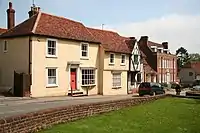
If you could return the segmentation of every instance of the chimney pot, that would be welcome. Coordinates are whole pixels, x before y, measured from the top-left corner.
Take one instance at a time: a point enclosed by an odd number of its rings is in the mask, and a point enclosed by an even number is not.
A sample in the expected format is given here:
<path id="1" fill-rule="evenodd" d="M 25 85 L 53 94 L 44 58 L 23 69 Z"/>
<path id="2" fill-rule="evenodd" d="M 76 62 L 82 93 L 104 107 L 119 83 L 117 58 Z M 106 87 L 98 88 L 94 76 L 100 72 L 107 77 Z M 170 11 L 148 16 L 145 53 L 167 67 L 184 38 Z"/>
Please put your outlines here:
<path id="1" fill-rule="evenodd" d="M 13 3 L 9 2 L 9 9 L 12 9 L 12 4 Z"/>
<path id="2" fill-rule="evenodd" d="M 162 42 L 162 46 L 163 44 L 164 49 L 168 49 L 168 42 Z"/>
<path id="3" fill-rule="evenodd" d="M 29 16 L 29 18 L 38 13 L 39 13 L 41 8 L 40 7 L 36 7 L 35 5 L 33 6 L 32 6 L 30 11 L 28 12 Z"/>

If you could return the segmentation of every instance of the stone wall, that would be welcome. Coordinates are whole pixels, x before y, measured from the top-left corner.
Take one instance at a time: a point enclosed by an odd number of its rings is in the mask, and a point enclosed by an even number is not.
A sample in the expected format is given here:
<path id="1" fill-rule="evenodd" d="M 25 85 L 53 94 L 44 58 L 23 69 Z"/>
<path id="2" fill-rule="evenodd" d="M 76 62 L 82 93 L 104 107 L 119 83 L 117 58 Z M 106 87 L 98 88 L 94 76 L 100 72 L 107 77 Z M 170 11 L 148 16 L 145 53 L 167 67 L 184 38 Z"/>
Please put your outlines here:
<path id="1" fill-rule="evenodd" d="M 145 97 L 131 98 L 120 100 L 95 103 L 87 104 L 75 105 L 57 108 L 42 110 L 37 112 L 29 113 L 23 115 L 10 117 L 3 119 L 0 120 L 0 133 L 25 133 L 36 132 L 42 129 L 44 129 L 50 127 L 55 124 L 73 121 L 79 119 L 80 119 L 97 114 L 105 113 L 108 112 L 131 106 L 149 102 L 152 101 L 162 98 L 166 97 L 168 95 L 159 95 L 161 96 L 149 97 Z"/>

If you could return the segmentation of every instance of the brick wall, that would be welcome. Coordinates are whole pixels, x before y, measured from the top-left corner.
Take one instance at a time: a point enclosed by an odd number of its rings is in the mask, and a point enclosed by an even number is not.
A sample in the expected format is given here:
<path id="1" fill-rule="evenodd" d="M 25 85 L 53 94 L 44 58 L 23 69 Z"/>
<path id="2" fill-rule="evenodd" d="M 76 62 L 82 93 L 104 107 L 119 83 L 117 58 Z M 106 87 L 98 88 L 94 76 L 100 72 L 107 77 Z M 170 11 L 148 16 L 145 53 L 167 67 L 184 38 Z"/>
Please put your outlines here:
<path id="1" fill-rule="evenodd" d="M 168 95 L 161 95 L 159 96 L 151 97 L 131 98 L 122 100 L 110 101 L 88 104 L 76 105 L 64 107 L 49 109 L 23 115 L 19 116 L 15 116 L 3 119 L 0 120 L 0 133 L 27 133 L 34 132 L 50 127 L 55 124 L 73 121 L 79 119 L 97 114 L 105 113 L 108 112 L 131 106 L 149 102 L 152 101 L 162 98 L 166 97 Z"/>

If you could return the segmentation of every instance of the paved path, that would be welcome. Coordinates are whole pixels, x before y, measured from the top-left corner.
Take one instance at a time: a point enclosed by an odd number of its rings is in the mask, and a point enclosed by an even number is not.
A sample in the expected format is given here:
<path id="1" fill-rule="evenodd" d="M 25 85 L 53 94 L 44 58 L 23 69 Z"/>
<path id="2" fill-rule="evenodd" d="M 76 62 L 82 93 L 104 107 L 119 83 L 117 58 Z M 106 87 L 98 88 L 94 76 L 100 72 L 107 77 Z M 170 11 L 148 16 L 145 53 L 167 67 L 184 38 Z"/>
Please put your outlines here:
<path id="1" fill-rule="evenodd" d="M 43 98 L 34 99 L 20 100 L 15 101 L 11 100 L 5 100 L 0 102 L 0 118 L 2 118 L 10 116 L 22 114 L 30 112 L 33 112 L 45 109 L 52 108 L 60 107 L 64 106 L 80 104 L 91 103 L 107 101 L 112 100 L 118 100 L 122 99 L 133 98 L 132 95 L 125 95 L 123 96 L 97 96 L 79 97 L 61 97 Z"/>
<path id="2" fill-rule="evenodd" d="M 167 91 L 166 94 L 171 94 L 176 95 L 176 91 L 174 90 L 170 91 Z M 187 90 L 183 90 L 185 91 L 181 91 L 180 95 L 182 96 L 186 96 L 186 94 Z"/>

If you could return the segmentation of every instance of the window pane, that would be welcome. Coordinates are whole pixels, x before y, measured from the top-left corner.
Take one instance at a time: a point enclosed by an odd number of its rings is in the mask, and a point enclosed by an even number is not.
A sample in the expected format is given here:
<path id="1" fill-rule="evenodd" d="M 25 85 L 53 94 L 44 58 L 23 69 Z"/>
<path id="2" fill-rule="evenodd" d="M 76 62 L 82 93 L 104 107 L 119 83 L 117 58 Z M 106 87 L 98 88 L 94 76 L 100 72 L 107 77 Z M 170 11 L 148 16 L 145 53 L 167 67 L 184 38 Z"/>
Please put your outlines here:
<path id="1" fill-rule="evenodd" d="M 48 54 L 51 55 L 56 55 L 56 41 L 54 41 L 48 40 Z"/>
<path id="2" fill-rule="evenodd" d="M 94 70 L 89 69 L 87 70 L 82 70 L 82 85 L 86 85 L 95 84 L 95 79 L 93 78 L 95 78 L 94 74 Z"/>
<path id="3" fill-rule="evenodd" d="M 121 85 L 121 73 L 117 73 L 113 74 L 113 87 L 120 87 Z"/>
<path id="4" fill-rule="evenodd" d="M 122 55 L 121 58 L 121 63 L 125 63 L 125 55 Z"/>
<path id="5" fill-rule="evenodd" d="M 82 56 L 87 56 L 87 52 L 83 51 L 82 52 Z"/>
<path id="6" fill-rule="evenodd" d="M 48 80 L 48 84 L 56 84 L 56 77 L 49 77 Z"/>

